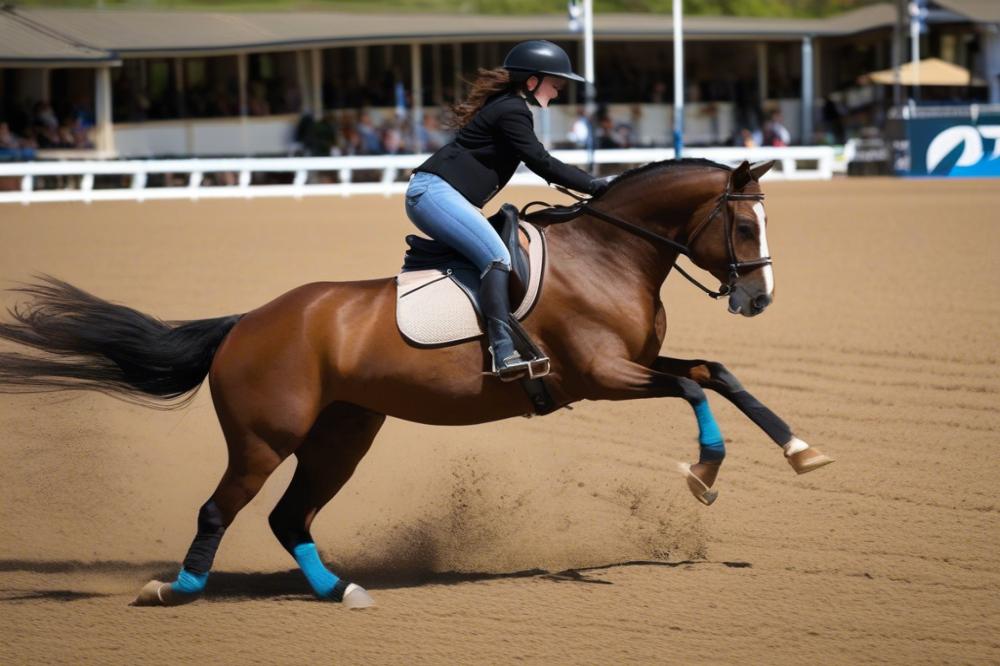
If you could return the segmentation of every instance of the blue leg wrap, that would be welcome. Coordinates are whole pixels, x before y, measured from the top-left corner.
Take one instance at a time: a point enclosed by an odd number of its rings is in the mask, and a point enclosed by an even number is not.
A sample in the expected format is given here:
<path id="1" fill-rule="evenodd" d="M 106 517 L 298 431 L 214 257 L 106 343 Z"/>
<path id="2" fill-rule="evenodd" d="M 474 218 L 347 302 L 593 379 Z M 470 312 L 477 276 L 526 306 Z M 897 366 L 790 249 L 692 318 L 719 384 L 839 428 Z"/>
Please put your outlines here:
<path id="1" fill-rule="evenodd" d="M 305 542 L 297 545 L 293 548 L 292 553 L 316 595 L 321 598 L 333 598 L 337 596 L 337 587 L 341 580 L 326 568 L 320 559 L 315 543 L 311 542 Z M 339 594 L 342 596 L 342 589 Z"/>
<path id="2" fill-rule="evenodd" d="M 199 574 L 190 572 L 182 567 L 176 579 L 171 585 L 171 589 L 176 592 L 187 594 L 199 594 L 204 591 L 208 577 L 208 573 Z"/>
<path id="3" fill-rule="evenodd" d="M 714 462 L 721 461 L 725 456 L 725 446 L 723 437 L 712 413 L 707 399 L 692 405 L 694 410 L 699 429 L 700 462 Z"/>

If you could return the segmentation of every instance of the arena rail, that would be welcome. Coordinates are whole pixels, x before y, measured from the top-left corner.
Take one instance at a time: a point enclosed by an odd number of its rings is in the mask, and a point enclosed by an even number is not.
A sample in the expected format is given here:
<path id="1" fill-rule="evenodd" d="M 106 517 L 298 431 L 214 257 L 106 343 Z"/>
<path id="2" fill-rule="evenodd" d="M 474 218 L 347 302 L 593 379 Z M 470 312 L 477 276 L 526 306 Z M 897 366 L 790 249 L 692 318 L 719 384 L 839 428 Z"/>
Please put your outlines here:
<path id="1" fill-rule="evenodd" d="M 0 192 L 0 203 L 83 202 L 116 200 L 139 201 L 162 199 L 186 199 L 241 198 L 328 195 L 381 194 L 386 196 L 406 190 L 406 171 L 419 165 L 428 156 L 413 154 L 330 157 L 247 158 L 26 162 L 0 164 L 0 180 L 20 178 L 20 189 Z M 799 147 L 723 148 L 698 148 L 685 151 L 685 157 L 699 157 L 735 165 L 744 160 L 755 161 L 776 160 L 780 166 L 767 174 L 769 179 L 820 180 L 833 177 L 835 153 L 833 148 L 822 146 Z M 595 157 L 596 164 L 626 167 L 675 157 L 672 149 L 597 150 Z M 291 184 L 253 184 L 253 174 L 292 173 Z M 569 164 L 584 165 L 588 163 L 588 153 L 583 150 L 565 150 L 552 153 Z M 183 186 L 152 187 L 147 184 L 151 175 L 182 176 Z M 510 182 L 520 185 L 543 185 L 544 181 L 523 167 Z M 233 185 L 206 185 L 205 174 L 236 174 Z M 129 185 L 122 187 L 95 187 L 95 180 L 102 176 L 118 176 Z M 359 171 L 370 171 L 380 176 L 371 182 L 354 182 L 354 174 Z M 58 186 L 50 189 L 36 189 L 37 179 L 51 178 Z M 338 182 L 318 182 L 320 173 L 336 173 Z"/>

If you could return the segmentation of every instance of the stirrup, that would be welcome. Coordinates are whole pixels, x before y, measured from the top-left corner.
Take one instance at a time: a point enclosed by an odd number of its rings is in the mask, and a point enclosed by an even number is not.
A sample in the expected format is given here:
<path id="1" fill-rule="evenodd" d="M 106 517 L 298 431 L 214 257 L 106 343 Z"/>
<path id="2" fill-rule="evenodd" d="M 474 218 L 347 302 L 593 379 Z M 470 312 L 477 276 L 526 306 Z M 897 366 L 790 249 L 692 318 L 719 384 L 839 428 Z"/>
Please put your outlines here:
<path id="1" fill-rule="evenodd" d="M 510 382 L 518 380 L 526 375 L 531 376 L 531 361 L 526 360 L 516 351 L 512 354 L 504 359 L 502 367 L 498 367 L 496 359 L 494 355 L 493 348 L 489 346 L 489 351 L 491 358 L 491 364 L 492 374 L 504 382 Z"/>

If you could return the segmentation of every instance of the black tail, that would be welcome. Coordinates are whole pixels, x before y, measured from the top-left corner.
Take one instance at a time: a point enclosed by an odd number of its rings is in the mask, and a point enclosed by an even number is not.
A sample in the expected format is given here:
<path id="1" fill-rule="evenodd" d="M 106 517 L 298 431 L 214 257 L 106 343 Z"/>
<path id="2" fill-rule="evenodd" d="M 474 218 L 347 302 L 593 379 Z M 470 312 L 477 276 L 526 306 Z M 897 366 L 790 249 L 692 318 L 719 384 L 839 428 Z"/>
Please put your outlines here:
<path id="1" fill-rule="evenodd" d="M 0 353 L 0 392 L 31 392 L 85 389 L 98 391 L 132 402 L 163 409 L 182 407 L 190 401 L 208 373 L 215 351 L 241 315 L 184 322 L 164 322 L 127 307 L 107 302 L 52 277 L 42 275 L 41 282 L 13 290 L 34 297 L 27 305 L 9 309 L 13 322 L 0 322 L 0 341 L 11 341 L 37 349 L 44 354 Z"/>

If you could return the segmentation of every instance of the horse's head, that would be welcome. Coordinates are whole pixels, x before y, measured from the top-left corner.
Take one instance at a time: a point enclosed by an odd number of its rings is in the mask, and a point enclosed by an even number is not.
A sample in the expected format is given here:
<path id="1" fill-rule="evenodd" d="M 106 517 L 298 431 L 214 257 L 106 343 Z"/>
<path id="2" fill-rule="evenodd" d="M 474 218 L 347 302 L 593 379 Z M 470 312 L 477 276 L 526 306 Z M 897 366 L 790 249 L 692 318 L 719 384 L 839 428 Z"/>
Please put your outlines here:
<path id="1" fill-rule="evenodd" d="M 758 179 L 774 165 L 773 161 L 752 166 L 745 161 L 730 173 L 725 190 L 697 209 L 688 226 L 687 242 L 691 260 L 697 265 L 713 274 L 724 285 L 723 292 L 729 295 L 729 312 L 751 317 L 760 314 L 772 302 L 774 283 L 766 232 L 766 215 Z"/>

